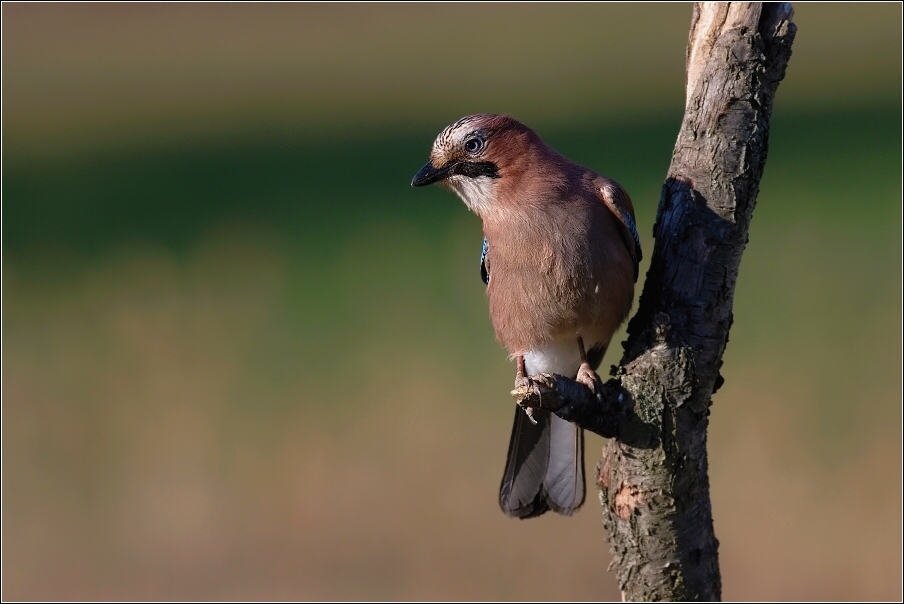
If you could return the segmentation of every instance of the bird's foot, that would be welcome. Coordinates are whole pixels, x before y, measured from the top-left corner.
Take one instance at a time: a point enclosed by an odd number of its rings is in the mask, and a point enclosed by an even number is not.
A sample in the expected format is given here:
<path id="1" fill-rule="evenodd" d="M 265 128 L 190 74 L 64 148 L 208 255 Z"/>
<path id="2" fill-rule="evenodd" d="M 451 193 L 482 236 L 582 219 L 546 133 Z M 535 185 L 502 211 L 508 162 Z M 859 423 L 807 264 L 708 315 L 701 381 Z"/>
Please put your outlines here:
<path id="1" fill-rule="evenodd" d="M 518 405 L 522 407 L 530 421 L 536 425 L 537 423 L 533 416 L 533 411 L 534 407 L 529 406 L 528 402 L 536 392 L 536 384 L 529 376 L 525 376 L 520 369 L 515 380 L 515 389 L 510 393 L 516 400 Z"/>
<path id="2" fill-rule="evenodd" d="M 575 381 L 585 386 L 598 398 L 602 388 L 602 382 L 598 375 L 591 367 L 588 362 L 586 351 L 582 337 L 578 336 L 577 343 L 579 348 L 581 363 Z"/>
<path id="3" fill-rule="evenodd" d="M 575 381 L 587 387 L 594 395 L 598 397 L 602 389 L 602 381 L 598 375 L 590 366 L 587 362 L 583 362 L 578 371 Z"/>

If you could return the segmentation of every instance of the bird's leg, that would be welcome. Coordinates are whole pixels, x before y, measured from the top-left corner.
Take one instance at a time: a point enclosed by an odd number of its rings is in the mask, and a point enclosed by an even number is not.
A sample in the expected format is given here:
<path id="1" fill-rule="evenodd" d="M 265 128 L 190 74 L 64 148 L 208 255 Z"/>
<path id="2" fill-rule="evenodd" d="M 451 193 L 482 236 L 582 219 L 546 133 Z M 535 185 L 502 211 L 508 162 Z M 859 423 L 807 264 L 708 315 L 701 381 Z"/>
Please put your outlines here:
<path id="1" fill-rule="evenodd" d="M 523 387 L 530 387 L 530 379 L 525 374 L 525 364 L 523 355 L 518 355 L 516 360 L 517 368 L 515 384 L 516 389 Z M 524 406 L 523 408 L 529 420 L 536 426 L 537 422 L 533 417 L 533 408 Z"/>
<path id="2" fill-rule="evenodd" d="M 598 394 L 601 390 L 602 386 L 602 382 L 598 375 L 590 366 L 587 357 L 582 337 L 578 336 L 577 341 L 580 353 L 581 364 L 575 380 L 590 389 L 594 394 Z"/>

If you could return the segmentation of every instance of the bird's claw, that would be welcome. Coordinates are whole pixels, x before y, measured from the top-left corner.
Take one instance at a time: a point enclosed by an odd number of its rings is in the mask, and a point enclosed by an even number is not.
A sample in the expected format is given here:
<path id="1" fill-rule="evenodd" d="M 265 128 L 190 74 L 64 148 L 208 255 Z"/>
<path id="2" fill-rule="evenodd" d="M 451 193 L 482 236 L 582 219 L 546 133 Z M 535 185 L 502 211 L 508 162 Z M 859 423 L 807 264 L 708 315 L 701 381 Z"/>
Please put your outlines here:
<path id="1" fill-rule="evenodd" d="M 596 372 L 592 369 L 588 363 L 585 362 L 581 364 L 576 377 L 574 380 L 590 389 L 595 395 L 599 395 L 602 389 L 602 381 Z"/>
<path id="2" fill-rule="evenodd" d="M 529 377 L 525 376 L 519 372 L 515 380 L 515 387 L 511 394 L 516 400 L 518 405 L 522 407 L 530 421 L 535 425 L 538 423 L 533 416 L 533 412 L 534 408 L 528 404 L 533 395 L 536 388 L 533 380 Z"/>

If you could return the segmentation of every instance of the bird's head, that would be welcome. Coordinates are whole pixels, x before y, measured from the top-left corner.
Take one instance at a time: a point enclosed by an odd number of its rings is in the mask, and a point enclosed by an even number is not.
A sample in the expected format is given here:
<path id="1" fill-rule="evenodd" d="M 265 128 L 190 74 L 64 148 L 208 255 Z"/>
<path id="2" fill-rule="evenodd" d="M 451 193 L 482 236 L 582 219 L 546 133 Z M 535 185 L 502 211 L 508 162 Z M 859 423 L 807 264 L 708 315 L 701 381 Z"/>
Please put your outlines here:
<path id="1" fill-rule="evenodd" d="M 516 162 L 529 148 L 536 136 L 530 129 L 511 117 L 491 114 L 478 114 L 465 117 L 445 128 L 436 139 L 432 148 L 429 162 L 413 177 L 411 186 L 422 186 L 439 183 L 455 191 L 470 209 L 479 215 L 491 208 L 501 179 L 507 175 L 511 175 Z"/>

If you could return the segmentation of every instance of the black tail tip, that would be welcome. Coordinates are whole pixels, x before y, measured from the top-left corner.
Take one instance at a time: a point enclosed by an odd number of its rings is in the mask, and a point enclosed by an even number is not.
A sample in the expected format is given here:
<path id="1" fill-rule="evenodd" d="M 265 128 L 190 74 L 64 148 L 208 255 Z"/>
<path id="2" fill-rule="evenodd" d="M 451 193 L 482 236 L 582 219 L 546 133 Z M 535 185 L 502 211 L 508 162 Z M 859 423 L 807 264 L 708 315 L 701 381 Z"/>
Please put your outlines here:
<path id="1" fill-rule="evenodd" d="M 545 494 L 540 494 L 532 501 L 528 504 L 524 504 L 520 502 L 518 506 L 514 506 L 510 499 L 509 494 L 501 491 L 499 503 L 502 510 L 508 517 L 522 519 L 526 519 L 536 517 L 545 513 L 551 509 L 549 505 Z"/>

